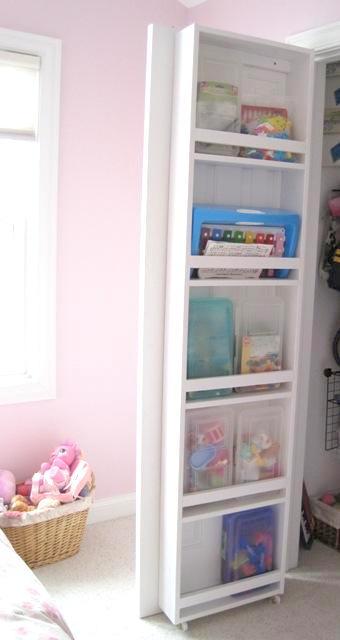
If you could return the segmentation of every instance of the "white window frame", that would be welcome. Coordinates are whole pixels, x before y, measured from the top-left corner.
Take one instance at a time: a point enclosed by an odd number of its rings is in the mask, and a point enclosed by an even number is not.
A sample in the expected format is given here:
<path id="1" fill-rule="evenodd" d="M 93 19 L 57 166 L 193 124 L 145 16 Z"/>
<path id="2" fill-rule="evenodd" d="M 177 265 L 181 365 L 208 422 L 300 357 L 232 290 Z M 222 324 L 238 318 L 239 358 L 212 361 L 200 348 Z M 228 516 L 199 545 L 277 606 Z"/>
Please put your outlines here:
<path id="1" fill-rule="evenodd" d="M 58 177 L 59 116 L 60 96 L 61 40 L 33 34 L 9 30 L 0 28 L 0 49 L 40 56 L 41 61 L 40 74 L 39 107 L 39 126 L 38 137 L 40 144 L 38 232 L 39 236 L 38 269 L 38 280 L 39 298 L 36 311 L 40 330 L 38 336 L 28 334 L 27 338 L 30 355 L 26 372 L 19 376 L 7 376 L 0 380 L 0 404 L 13 404 L 24 402 L 52 399 L 56 398 L 56 236 Z"/>

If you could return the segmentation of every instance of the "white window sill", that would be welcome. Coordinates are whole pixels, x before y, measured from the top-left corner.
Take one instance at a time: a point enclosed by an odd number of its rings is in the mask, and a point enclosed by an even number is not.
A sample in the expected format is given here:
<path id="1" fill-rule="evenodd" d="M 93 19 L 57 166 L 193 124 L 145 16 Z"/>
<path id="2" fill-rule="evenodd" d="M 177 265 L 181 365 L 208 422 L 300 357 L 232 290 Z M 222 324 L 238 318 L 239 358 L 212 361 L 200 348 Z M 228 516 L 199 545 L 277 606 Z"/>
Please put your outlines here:
<path id="1" fill-rule="evenodd" d="M 28 374 L 20 376 L 8 376 L 7 380 L 0 380 L 0 405 L 16 404 L 48 400 L 52 400 L 56 398 L 56 393 L 55 382 L 51 380 L 46 380 L 46 382 L 35 380 Z"/>

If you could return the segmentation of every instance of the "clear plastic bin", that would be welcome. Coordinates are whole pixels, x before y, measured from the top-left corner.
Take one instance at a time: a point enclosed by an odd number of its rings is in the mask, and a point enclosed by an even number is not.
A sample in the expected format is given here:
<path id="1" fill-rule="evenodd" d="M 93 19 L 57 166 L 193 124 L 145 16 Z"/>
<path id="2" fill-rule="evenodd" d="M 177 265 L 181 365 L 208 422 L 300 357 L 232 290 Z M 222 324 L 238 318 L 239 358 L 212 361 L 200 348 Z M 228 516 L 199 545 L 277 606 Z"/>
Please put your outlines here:
<path id="1" fill-rule="evenodd" d="M 267 572 L 273 570 L 273 554 L 275 542 L 275 512 L 271 506 L 223 516 L 222 549 L 222 582 L 227 583 Z"/>
<path id="2" fill-rule="evenodd" d="M 234 337 L 233 304 L 229 299 L 221 298 L 207 298 L 190 298 L 189 307 L 187 375 L 189 379 L 231 375 L 233 371 L 234 351 Z M 188 398 L 204 398 L 229 395 L 232 391 L 231 389 L 219 389 L 215 390 L 188 392 Z"/>
<path id="3" fill-rule="evenodd" d="M 234 414 L 231 409 L 218 408 L 209 410 L 192 410 L 187 413 L 186 424 L 184 487 L 184 492 L 200 491 L 228 486 L 232 483 L 233 457 Z"/>
<path id="4" fill-rule="evenodd" d="M 260 301 L 246 300 L 238 306 L 236 313 L 236 359 L 235 368 L 240 374 L 255 373 L 260 373 L 280 370 L 282 366 L 282 346 L 284 311 L 284 301 L 274 295 Z M 261 390 L 276 387 L 280 385 L 257 385 L 253 387 L 244 387 L 235 389 L 238 391 Z"/>
<path id="5" fill-rule="evenodd" d="M 271 407 L 254 407 L 240 411 L 237 418 L 237 434 L 235 452 L 235 484 L 273 478 L 282 475 L 282 442 L 284 418 L 284 410 L 279 404 Z"/>

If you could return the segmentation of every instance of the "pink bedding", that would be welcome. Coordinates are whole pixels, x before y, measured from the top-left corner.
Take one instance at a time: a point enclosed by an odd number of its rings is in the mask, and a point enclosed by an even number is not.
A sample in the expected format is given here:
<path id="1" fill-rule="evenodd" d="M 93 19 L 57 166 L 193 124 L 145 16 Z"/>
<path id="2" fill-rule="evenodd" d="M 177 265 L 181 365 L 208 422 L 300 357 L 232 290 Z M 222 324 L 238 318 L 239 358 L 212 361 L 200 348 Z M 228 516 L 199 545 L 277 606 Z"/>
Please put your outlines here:
<path id="1" fill-rule="evenodd" d="M 3 532 L 0 529 L 0 640 L 74 640 L 73 636 L 68 628 L 56 606 L 43 586 L 27 566 L 15 552 Z"/>

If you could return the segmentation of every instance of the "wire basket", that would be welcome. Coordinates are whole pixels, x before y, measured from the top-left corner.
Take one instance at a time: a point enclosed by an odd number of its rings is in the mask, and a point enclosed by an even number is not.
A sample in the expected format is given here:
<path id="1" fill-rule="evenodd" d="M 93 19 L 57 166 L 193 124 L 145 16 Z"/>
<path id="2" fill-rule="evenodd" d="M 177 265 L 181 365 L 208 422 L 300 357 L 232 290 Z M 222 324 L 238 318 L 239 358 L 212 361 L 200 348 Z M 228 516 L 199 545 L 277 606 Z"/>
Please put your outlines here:
<path id="1" fill-rule="evenodd" d="M 340 371 L 333 371 L 330 369 L 325 369 L 324 374 L 327 380 L 327 395 L 326 414 L 325 437 L 325 450 L 328 451 L 339 448 L 340 441 L 339 437 L 340 431 Z"/>
<path id="2" fill-rule="evenodd" d="M 325 544 L 339 551 L 340 551 L 340 510 L 324 503 L 318 497 L 311 497 L 311 505 L 315 523 L 314 536 Z"/>
<path id="3" fill-rule="evenodd" d="M 43 511 L 38 510 L 25 513 L 21 518 L 8 520 L 5 516 L 1 516 L 0 526 L 8 538 L 17 553 L 32 569 L 68 558 L 78 553 L 85 529 L 89 508 L 93 498 L 89 496 L 71 503 L 62 505 Z"/>

